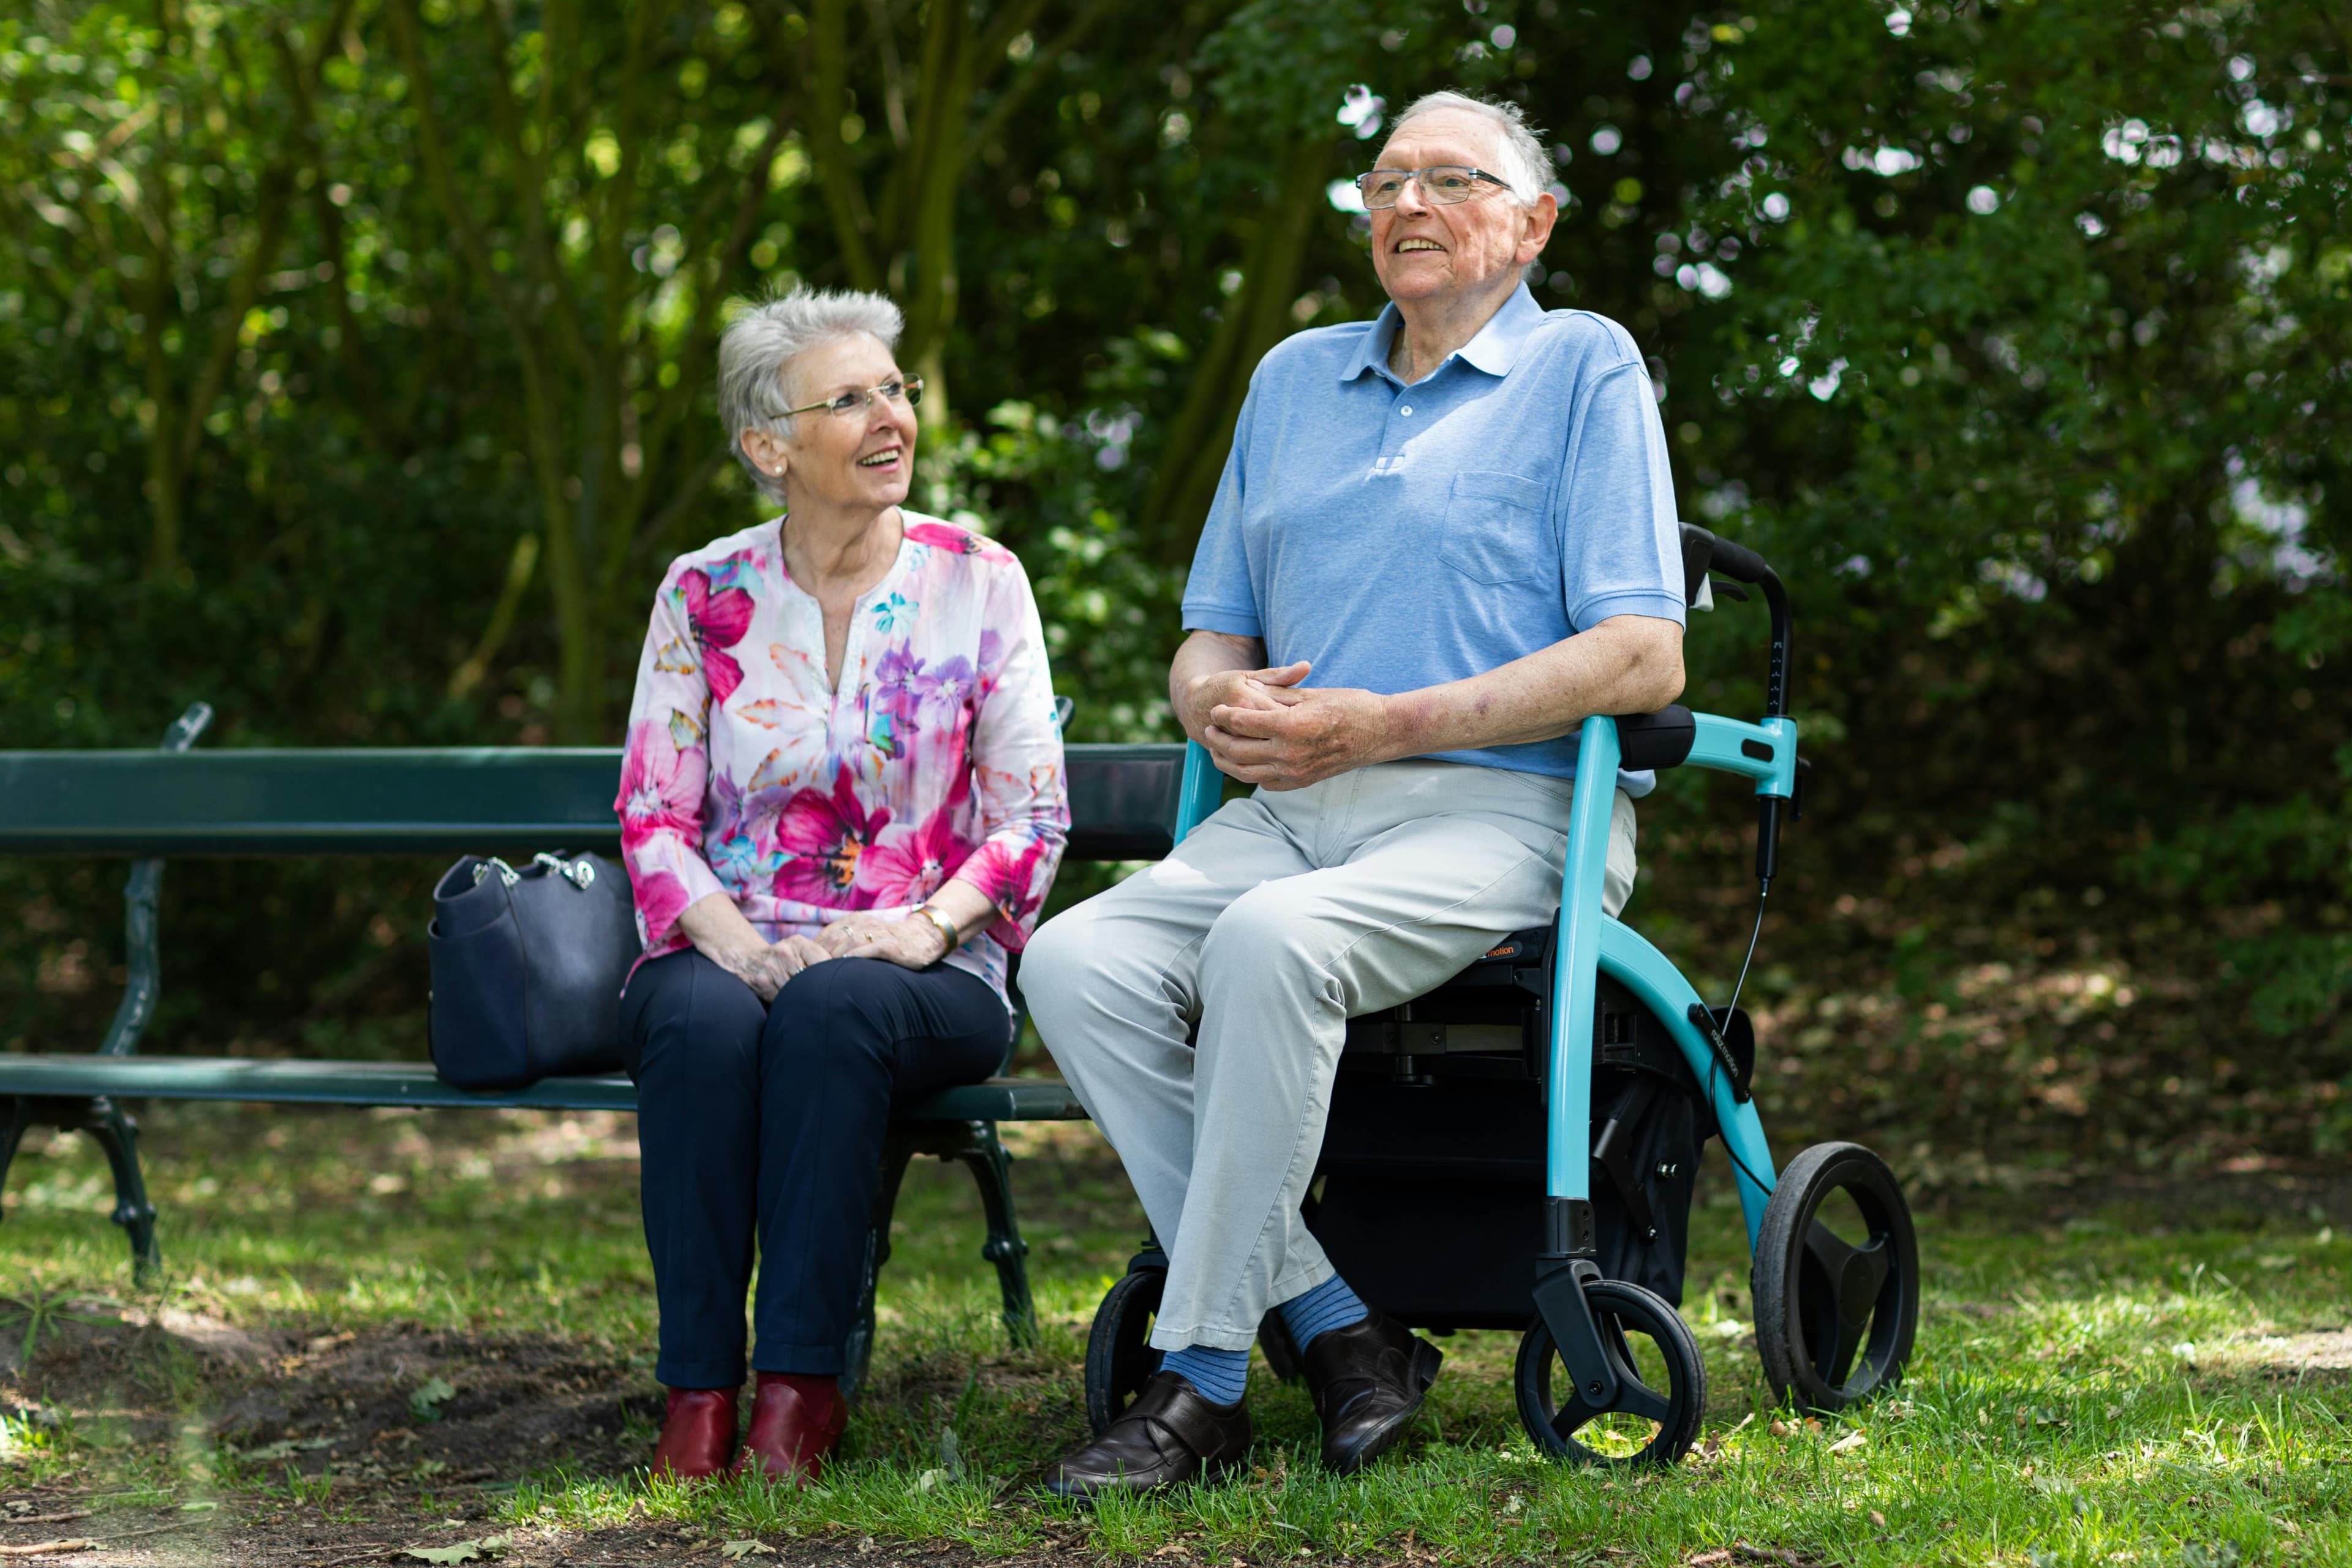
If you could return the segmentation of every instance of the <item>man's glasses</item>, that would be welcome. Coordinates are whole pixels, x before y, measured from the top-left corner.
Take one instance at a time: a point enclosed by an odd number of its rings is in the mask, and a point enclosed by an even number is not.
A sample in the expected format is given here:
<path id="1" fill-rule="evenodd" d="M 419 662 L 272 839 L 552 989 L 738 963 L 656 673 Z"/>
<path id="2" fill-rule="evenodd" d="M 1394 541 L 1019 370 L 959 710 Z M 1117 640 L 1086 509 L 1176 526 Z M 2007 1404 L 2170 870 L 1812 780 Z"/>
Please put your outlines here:
<path id="1" fill-rule="evenodd" d="M 809 412 L 821 412 L 839 416 L 859 414 L 868 409 L 877 395 L 894 404 L 902 403 L 909 408 L 919 405 L 924 384 L 919 377 L 886 382 L 868 389 L 846 392 L 832 398 L 785 410 L 775 417 L 783 418 Z"/>
<path id="2" fill-rule="evenodd" d="M 1434 205 L 1454 205 L 1468 200 L 1476 191 L 1480 181 L 1507 190 L 1507 181 L 1474 167 L 1456 165 L 1435 165 L 1415 170 L 1377 169 L 1358 176 L 1354 182 L 1368 209 L 1383 210 L 1393 206 L 1400 198 L 1407 181 L 1418 181 L 1424 200 Z"/>

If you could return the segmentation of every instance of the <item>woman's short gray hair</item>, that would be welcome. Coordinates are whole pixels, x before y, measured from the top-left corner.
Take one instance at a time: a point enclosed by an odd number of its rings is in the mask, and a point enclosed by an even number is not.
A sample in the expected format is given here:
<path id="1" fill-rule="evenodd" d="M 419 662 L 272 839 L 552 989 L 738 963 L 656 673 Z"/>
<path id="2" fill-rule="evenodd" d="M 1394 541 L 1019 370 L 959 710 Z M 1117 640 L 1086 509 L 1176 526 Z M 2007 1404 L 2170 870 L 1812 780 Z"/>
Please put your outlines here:
<path id="1" fill-rule="evenodd" d="M 1518 105 L 1507 101 L 1488 101 L 1451 90 L 1439 90 L 1414 100 L 1396 122 L 1391 137 L 1420 115 L 1442 110 L 1459 110 L 1486 119 L 1498 128 L 1501 142 L 1499 167 L 1489 172 L 1505 178 L 1520 205 L 1531 206 L 1551 183 L 1546 153 L 1538 134 Z"/>
<path id="2" fill-rule="evenodd" d="M 731 449 L 762 495 L 778 503 L 784 500 L 782 482 L 758 467 L 741 447 L 744 431 L 757 429 L 780 437 L 790 436 L 792 421 L 782 412 L 792 405 L 782 379 L 793 361 L 812 346 L 845 336 L 867 335 L 894 351 L 904 327 L 902 312 L 893 301 L 879 293 L 798 288 L 742 309 L 725 329 L 719 347 L 717 387 L 719 415 Z"/>

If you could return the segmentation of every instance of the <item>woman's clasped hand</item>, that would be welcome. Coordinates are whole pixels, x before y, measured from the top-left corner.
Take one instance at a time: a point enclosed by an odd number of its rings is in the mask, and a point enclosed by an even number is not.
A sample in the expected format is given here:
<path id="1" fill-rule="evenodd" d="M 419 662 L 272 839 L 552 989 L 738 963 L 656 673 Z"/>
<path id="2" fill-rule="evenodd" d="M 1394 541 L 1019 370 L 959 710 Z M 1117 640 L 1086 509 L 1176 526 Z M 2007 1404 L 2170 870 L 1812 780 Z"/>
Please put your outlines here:
<path id="1" fill-rule="evenodd" d="M 762 1003 L 772 1003 L 786 984 L 807 968 L 834 958 L 870 958 L 918 971 L 928 969 L 948 955 L 947 935 L 938 923 L 919 914 L 896 919 L 860 913 L 830 922 L 814 936 L 791 935 L 772 943 L 761 942 L 753 932 L 749 942 L 729 953 L 722 966 L 750 987 Z"/>
<path id="2" fill-rule="evenodd" d="M 740 955 L 735 972 L 763 1003 L 772 1002 L 785 984 L 802 971 L 834 955 L 815 940 L 802 936 L 791 936 L 774 943 L 757 946 Z"/>
<path id="3" fill-rule="evenodd" d="M 917 913 L 898 920 L 858 913 L 826 924 L 814 940 L 829 956 L 874 958 L 920 971 L 945 957 L 949 949 L 945 933 L 939 925 Z"/>

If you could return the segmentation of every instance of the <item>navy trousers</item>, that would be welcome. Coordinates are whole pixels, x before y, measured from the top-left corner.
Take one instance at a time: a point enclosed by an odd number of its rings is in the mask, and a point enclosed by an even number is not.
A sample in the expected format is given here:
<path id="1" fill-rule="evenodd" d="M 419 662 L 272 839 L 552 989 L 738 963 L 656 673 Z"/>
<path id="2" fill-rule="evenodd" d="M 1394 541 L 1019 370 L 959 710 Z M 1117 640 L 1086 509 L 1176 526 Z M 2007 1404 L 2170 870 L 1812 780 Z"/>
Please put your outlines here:
<path id="1" fill-rule="evenodd" d="M 746 984 L 691 949 L 647 962 L 631 978 L 622 1001 L 626 1066 L 638 1089 L 642 1205 L 659 1308 L 658 1381 L 674 1388 L 732 1388 L 745 1380 L 745 1300 L 758 1247 L 754 1367 L 762 1372 L 837 1375 L 856 1311 L 886 1129 L 893 1105 L 986 1077 L 1003 1062 L 1009 1040 L 1009 1014 L 991 987 L 968 973 L 941 965 L 920 973 L 873 959 L 834 959 L 801 972 L 766 1005 Z"/>

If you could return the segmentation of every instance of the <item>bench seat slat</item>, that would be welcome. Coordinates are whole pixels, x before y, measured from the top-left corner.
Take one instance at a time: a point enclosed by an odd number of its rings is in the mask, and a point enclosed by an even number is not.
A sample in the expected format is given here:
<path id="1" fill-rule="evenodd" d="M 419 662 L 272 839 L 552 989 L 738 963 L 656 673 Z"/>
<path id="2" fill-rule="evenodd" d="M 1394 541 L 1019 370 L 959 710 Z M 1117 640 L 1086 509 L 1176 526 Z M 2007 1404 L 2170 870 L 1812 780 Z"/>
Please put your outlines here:
<path id="1" fill-rule="evenodd" d="M 554 849 L 614 851 L 619 838 L 613 810 L 621 755 L 615 748 L 545 748 L 0 752 L 0 853 L 239 856 L 377 854 Z M 1066 747 L 1073 826 L 1066 858 L 1085 861 L 1158 858 L 1168 853 L 1184 761 L 1181 744 L 1081 744 Z"/>
<path id="2" fill-rule="evenodd" d="M 173 1057 L 103 1057 L 77 1053 L 0 1053 L 0 1095 L 66 1098 L 82 1097 L 369 1106 L 635 1110 L 635 1087 L 624 1075 L 550 1079 L 520 1089 L 477 1094 L 442 1082 L 428 1064 Z M 897 1121 L 1028 1121 L 1083 1119 L 1085 1114 L 1066 1085 L 1056 1080 L 996 1079 L 949 1089 L 897 1111 Z"/>

